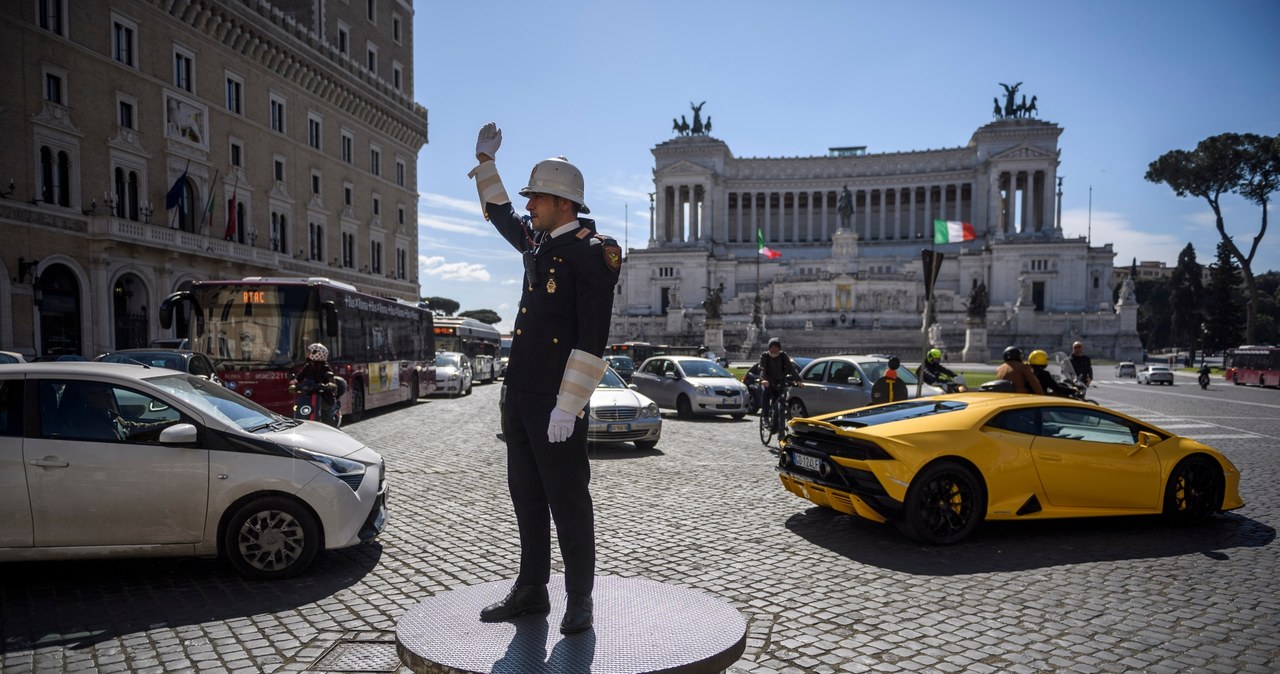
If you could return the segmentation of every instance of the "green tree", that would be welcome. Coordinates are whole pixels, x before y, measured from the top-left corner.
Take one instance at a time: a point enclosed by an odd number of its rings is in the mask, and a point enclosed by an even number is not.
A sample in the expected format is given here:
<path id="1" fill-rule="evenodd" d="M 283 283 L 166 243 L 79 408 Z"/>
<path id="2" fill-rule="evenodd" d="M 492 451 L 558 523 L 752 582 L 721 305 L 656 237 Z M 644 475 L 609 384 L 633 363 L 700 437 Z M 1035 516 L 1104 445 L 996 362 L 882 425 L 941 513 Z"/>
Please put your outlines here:
<path id="1" fill-rule="evenodd" d="M 465 318 L 472 318 L 481 322 L 492 325 L 498 323 L 502 320 L 499 314 L 490 309 L 478 309 L 460 312 L 457 316 Z"/>
<path id="2" fill-rule="evenodd" d="M 1220 352 L 1240 345 L 1241 328 L 1239 279 L 1240 274 L 1226 242 L 1219 242 L 1217 249 L 1216 263 L 1211 267 L 1209 286 L 1206 291 L 1208 306 L 1204 348 L 1209 351 Z"/>
<path id="3" fill-rule="evenodd" d="M 1161 349 L 1176 346 L 1172 328 L 1169 285 L 1169 280 L 1162 278 L 1140 278 L 1135 280 L 1134 289 L 1136 298 L 1139 304 L 1138 317 L 1138 332 L 1146 348 L 1150 350 Z"/>
<path id="4" fill-rule="evenodd" d="M 422 297 L 421 300 L 428 303 L 436 315 L 441 316 L 453 316 L 460 308 L 460 303 L 452 299 L 440 297 Z"/>
<path id="5" fill-rule="evenodd" d="M 1195 361 L 1195 351 L 1203 318 L 1201 307 L 1203 303 L 1202 266 L 1197 261 L 1194 247 L 1189 242 L 1179 255 L 1177 265 L 1174 269 L 1169 281 L 1169 294 L 1171 309 L 1171 328 L 1175 346 L 1189 346 L 1191 360 Z"/>
<path id="6" fill-rule="evenodd" d="M 1269 198 L 1280 186 L 1280 136 L 1265 136 L 1228 133 L 1209 137 L 1201 141 L 1193 151 L 1173 150 L 1161 156 L 1150 164 L 1145 177 L 1150 182 L 1167 184 L 1179 197 L 1192 196 L 1205 199 L 1215 216 L 1215 226 L 1230 254 L 1238 263 L 1249 292 L 1245 328 L 1247 340 L 1253 343 L 1256 332 L 1255 319 L 1260 300 L 1251 265 L 1266 230 Z M 1254 237 L 1248 254 L 1243 253 L 1226 230 L 1221 205 L 1221 197 L 1232 192 L 1261 207 L 1261 227 Z"/>

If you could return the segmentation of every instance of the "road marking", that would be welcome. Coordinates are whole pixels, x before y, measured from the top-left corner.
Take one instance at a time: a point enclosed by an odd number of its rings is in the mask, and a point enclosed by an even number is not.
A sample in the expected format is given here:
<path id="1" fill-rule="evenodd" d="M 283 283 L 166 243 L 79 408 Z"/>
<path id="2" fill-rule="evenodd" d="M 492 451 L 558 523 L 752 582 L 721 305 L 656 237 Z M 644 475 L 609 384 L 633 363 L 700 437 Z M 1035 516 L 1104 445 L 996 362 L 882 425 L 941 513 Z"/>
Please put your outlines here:
<path id="1" fill-rule="evenodd" d="M 1205 440 L 1228 439 L 1258 439 L 1268 437 L 1250 433 L 1242 433 L 1240 434 L 1198 434 L 1181 436 L 1198 441 Z"/>
<path id="2" fill-rule="evenodd" d="M 1220 427 L 1216 424 L 1194 423 L 1188 424 L 1161 424 L 1162 428 L 1171 430 L 1175 429 L 1212 428 Z"/>
<path id="3" fill-rule="evenodd" d="M 1200 399 L 1207 399 L 1213 397 L 1203 394 L 1188 394 L 1178 393 L 1171 391 L 1164 391 L 1157 389 L 1153 389 L 1148 392 L 1154 395 L 1159 395 Z M 1261 403 L 1246 401 L 1233 400 L 1223 402 L 1228 402 L 1232 405 L 1242 405 L 1262 407 L 1280 410 L 1280 404 Z M 1113 407 L 1102 400 L 1105 406 L 1115 409 L 1120 409 L 1117 407 Z M 1217 397 L 1212 399 L 1219 400 Z"/>

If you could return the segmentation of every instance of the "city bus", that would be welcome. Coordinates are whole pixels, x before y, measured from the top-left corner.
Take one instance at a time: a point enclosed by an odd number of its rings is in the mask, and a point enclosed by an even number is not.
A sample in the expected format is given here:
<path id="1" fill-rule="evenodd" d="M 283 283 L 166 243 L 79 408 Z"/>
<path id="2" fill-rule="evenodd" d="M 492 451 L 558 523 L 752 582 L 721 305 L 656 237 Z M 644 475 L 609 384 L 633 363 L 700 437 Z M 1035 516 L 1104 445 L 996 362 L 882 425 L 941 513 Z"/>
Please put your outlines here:
<path id="1" fill-rule="evenodd" d="M 162 302 L 159 321 L 166 330 L 178 316 L 177 335 L 189 339 L 190 349 L 207 354 L 213 361 L 219 377 L 232 389 L 275 412 L 291 417 L 295 398 L 288 391 L 289 377 L 306 363 L 307 345 L 318 342 L 328 346 L 330 367 L 348 383 L 341 401 L 342 415 L 356 421 L 366 410 L 402 402 L 412 402 L 435 391 L 435 344 L 432 313 L 426 305 L 364 294 L 351 285 L 324 278 L 283 278 L 249 277 L 239 280 L 213 280 L 193 283 L 190 289 L 172 294 Z"/>
<path id="2" fill-rule="evenodd" d="M 629 356 L 638 367 L 645 360 L 651 357 L 661 355 L 672 355 L 703 356 L 703 352 L 698 346 L 678 346 L 661 344 L 655 345 L 646 342 L 631 341 L 607 345 L 606 355 Z"/>
<path id="3" fill-rule="evenodd" d="M 1225 377 L 1237 385 L 1250 385 L 1270 387 L 1280 386 L 1280 347 L 1264 346 L 1242 346 L 1227 352 Z"/>
<path id="4" fill-rule="evenodd" d="M 498 371 L 498 361 L 501 356 L 502 338 L 500 331 L 493 326 L 472 318 L 454 317 L 435 317 L 434 332 L 438 351 L 457 352 L 467 355 L 472 364 L 473 378 L 480 379 L 481 375 L 477 356 L 490 356 L 495 377 Z"/>

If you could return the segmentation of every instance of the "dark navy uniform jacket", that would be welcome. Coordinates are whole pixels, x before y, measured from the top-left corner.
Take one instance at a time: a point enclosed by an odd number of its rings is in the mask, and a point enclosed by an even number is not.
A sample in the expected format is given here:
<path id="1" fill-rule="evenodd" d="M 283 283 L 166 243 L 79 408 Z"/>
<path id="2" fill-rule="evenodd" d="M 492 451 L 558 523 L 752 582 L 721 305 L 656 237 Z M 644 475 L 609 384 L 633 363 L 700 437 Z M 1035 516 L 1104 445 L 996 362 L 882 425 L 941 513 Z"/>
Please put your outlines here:
<path id="1" fill-rule="evenodd" d="M 597 234 L 592 220 L 579 217 L 580 228 L 553 238 L 548 233 L 536 232 L 520 218 L 511 204 L 486 204 L 486 214 L 497 230 L 524 258 L 525 275 L 522 281 L 523 290 L 514 327 L 505 385 L 517 390 L 555 395 L 558 391 L 570 352 L 575 349 L 602 358 L 607 343 L 615 288 L 621 267 L 621 248 L 614 239 Z"/>

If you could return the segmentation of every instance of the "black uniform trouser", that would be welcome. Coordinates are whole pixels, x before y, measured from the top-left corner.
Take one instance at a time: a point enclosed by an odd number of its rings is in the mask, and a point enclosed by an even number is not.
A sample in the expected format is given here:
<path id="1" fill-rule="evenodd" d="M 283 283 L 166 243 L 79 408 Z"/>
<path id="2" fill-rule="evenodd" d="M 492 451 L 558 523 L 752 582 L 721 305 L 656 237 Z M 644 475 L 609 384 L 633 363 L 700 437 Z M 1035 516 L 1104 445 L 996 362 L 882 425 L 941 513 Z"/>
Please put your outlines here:
<path id="1" fill-rule="evenodd" d="M 507 445 L 508 484 L 518 524 L 521 548 L 520 570 L 516 585 L 546 585 L 550 576 L 550 525 L 553 517 L 557 528 L 558 540 L 565 568 L 565 589 L 569 594 L 590 594 L 593 588 L 595 554 L 593 505 L 589 490 L 590 468 L 587 452 L 588 411 L 576 421 L 573 433 L 565 442 L 551 444 L 547 435 L 550 414 L 556 403 L 555 394 L 535 394 L 508 387 L 503 408 L 503 429 Z"/>

